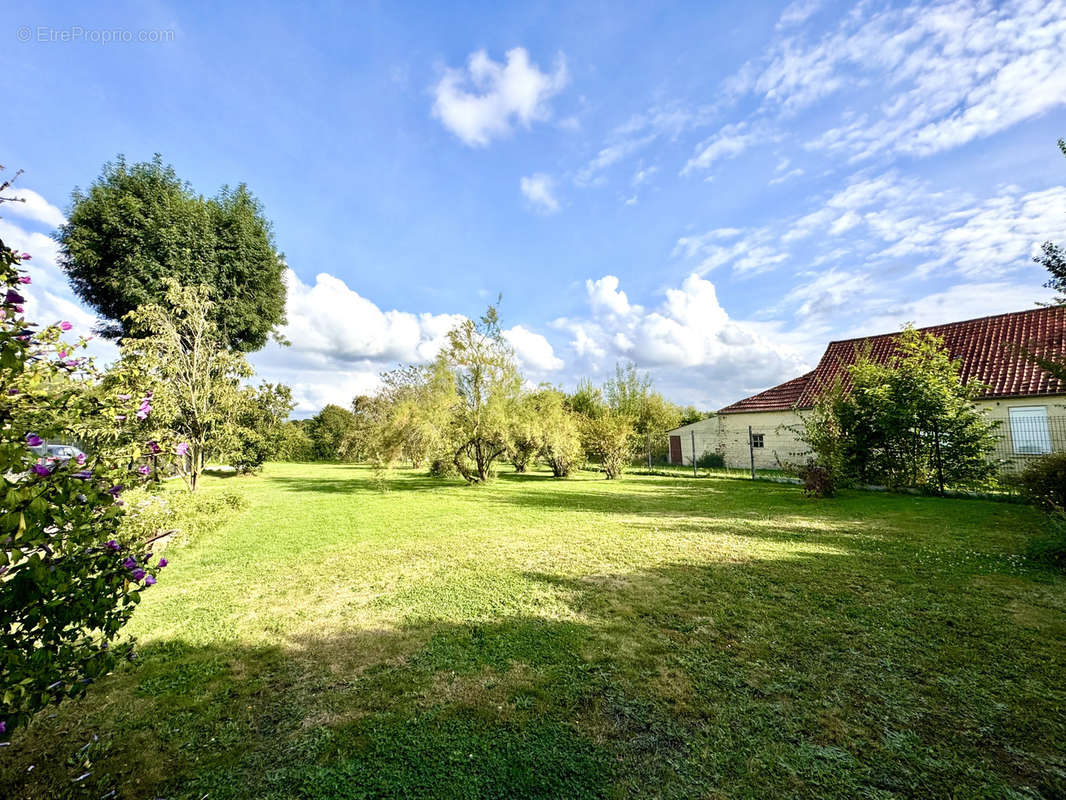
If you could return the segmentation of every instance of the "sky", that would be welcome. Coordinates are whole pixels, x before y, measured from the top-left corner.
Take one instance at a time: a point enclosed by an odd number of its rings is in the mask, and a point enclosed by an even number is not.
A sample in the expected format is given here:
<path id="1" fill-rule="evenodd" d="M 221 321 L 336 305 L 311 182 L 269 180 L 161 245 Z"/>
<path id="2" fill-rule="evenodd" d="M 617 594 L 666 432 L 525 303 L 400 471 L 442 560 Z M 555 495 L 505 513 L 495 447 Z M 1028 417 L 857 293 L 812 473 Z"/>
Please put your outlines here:
<path id="1" fill-rule="evenodd" d="M 528 380 L 573 388 L 582 376 L 601 382 L 619 362 L 632 361 L 673 401 L 715 409 L 811 369 L 828 341 L 1025 309 L 1050 297 L 1042 268 L 1031 261 L 1044 240 L 1066 241 L 1066 163 L 1055 143 L 1066 134 L 1066 0 L 923 3 L 870 2 L 430 3 L 94 3 L 7 4 L 0 14 L 8 121 L 0 132 L 0 160 L 25 203 L 0 204 L 0 239 L 33 255 L 28 312 L 44 323 L 62 317 L 87 333 L 96 320 L 67 287 L 50 234 L 63 221 L 73 188 L 89 186 L 109 159 L 146 160 L 158 152 L 201 194 L 243 182 L 261 199 L 288 264 L 287 348 L 273 344 L 251 357 L 259 378 L 291 384 L 300 416 L 373 390 L 383 369 L 433 358 L 456 320 L 480 315 L 498 296 L 505 331 Z M 91 345 L 102 361 L 115 356 L 112 344 Z"/>

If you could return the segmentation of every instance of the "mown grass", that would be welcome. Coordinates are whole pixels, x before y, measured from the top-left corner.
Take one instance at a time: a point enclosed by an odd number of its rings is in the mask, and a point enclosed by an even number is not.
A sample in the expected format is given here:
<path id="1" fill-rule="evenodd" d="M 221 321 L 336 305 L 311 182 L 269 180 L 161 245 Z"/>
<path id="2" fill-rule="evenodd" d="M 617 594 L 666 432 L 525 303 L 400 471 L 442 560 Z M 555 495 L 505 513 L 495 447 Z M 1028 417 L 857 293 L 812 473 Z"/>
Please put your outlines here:
<path id="1" fill-rule="evenodd" d="M 24 798 L 69 796 L 137 798 L 606 797 L 1058 797 L 1066 795 L 1066 579 L 1032 565 L 1021 556 L 1038 520 L 1029 508 L 991 502 L 852 493 L 825 502 L 805 498 L 796 486 L 735 480 L 634 477 L 611 483 L 586 474 L 569 481 L 505 474 L 489 487 L 468 487 L 397 470 L 382 492 L 366 467 L 272 464 L 260 478 L 212 479 L 206 486 L 241 491 L 251 507 L 219 529 L 167 554 L 172 564 L 138 609 L 129 631 L 140 639 L 140 661 L 94 686 L 86 699 L 44 714 L 0 753 L 0 795 Z"/>

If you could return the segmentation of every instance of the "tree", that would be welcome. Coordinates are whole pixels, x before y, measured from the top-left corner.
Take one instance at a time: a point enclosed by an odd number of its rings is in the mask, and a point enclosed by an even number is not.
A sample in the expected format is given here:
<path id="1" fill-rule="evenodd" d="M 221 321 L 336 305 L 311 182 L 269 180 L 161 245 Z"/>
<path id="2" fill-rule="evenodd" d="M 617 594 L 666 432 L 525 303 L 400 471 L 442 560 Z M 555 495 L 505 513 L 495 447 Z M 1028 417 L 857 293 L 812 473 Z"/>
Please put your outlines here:
<path id="1" fill-rule="evenodd" d="M 566 477 L 583 461 L 584 453 L 581 444 L 581 433 L 578 417 L 567 408 L 565 395 L 557 389 L 543 388 L 535 396 L 535 409 L 539 420 L 541 449 L 540 454 L 551 469 L 555 478 Z"/>
<path id="2" fill-rule="evenodd" d="M 128 314 L 124 320 L 132 335 L 122 340 L 118 372 L 132 371 L 149 375 L 157 387 L 155 423 L 161 434 L 179 441 L 176 464 L 190 491 L 196 490 L 203 470 L 209 460 L 236 450 L 240 415 L 246 399 L 241 387 L 241 380 L 251 376 L 252 370 L 242 354 L 228 350 L 216 323 L 210 289 L 205 286 L 184 287 L 169 278 L 163 305 L 147 304 Z"/>
<path id="3" fill-rule="evenodd" d="M 154 583 L 165 559 L 152 564 L 145 543 L 120 541 L 119 526 L 123 510 L 119 497 L 124 488 L 146 480 L 139 460 L 152 449 L 137 435 L 152 407 L 145 395 L 124 398 L 101 393 L 91 363 L 74 355 L 86 342 L 73 346 L 61 342 L 61 332 L 71 326 L 62 322 L 42 329 L 22 316 L 22 292 L 29 279 L 18 268 L 29 256 L 12 252 L 0 241 L 0 386 L 0 542 L 0 741 L 49 704 L 84 694 L 90 682 L 112 670 L 117 660 L 132 654 L 132 642 L 111 646 L 137 605 L 142 590 Z M 61 463 L 39 460 L 30 448 L 49 438 L 70 435 L 89 441 L 90 456 Z M 112 424 L 119 419 L 132 444 L 123 445 Z"/>
<path id="4" fill-rule="evenodd" d="M 262 206 L 243 183 L 235 189 L 225 187 L 211 200 L 200 197 L 157 155 L 149 162 L 128 164 L 122 156 L 104 166 L 102 173 L 86 193 L 74 190 L 68 222 L 59 228 L 60 262 L 78 296 L 113 323 L 104 332 L 115 338 L 132 334 L 126 315 L 144 305 L 160 305 L 167 295 L 167 280 L 210 286 L 215 302 L 211 318 L 227 348 L 251 352 L 264 346 L 270 333 L 284 322 L 285 294 L 283 257 L 276 249 L 270 222 L 265 218 Z"/>
<path id="5" fill-rule="evenodd" d="M 352 412 L 335 404 L 328 404 L 317 414 L 312 419 L 308 427 L 308 432 L 312 441 L 313 457 L 321 461 L 346 461 L 356 433 L 356 419 Z"/>
<path id="6" fill-rule="evenodd" d="M 616 364 L 615 376 L 607 380 L 600 391 L 584 380 L 570 400 L 570 405 L 584 417 L 583 431 L 586 450 L 599 458 L 608 478 L 618 477 L 633 460 L 639 450 L 645 450 L 650 464 L 654 449 L 665 450 L 665 432 L 677 426 L 681 416 L 680 409 L 652 390 L 650 376 L 640 374 L 633 363 Z"/>
<path id="7" fill-rule="evenodd" d="M 490 306 L 478 322 L 466 319 L 448 334 L 448 343 L 437 359 L 439 368 L 449 371 L 454 379 L 455 399 L 449 421 L 449 439 L 453 444 L 453 463 L 463 478 L 472 483 L 482 483 L 489 479 L 494 462 L 507 453 L 511 440 L 511 420 L 521 387 L 521 381 L 512 350 L 502 335 L 496 306 Z"/>
<path id="8" fill-rule="evenodd" d="M 938 338 L 907 327 L 898 338 L 895 354 L 885 363 L 877 363 L 864 352 L 848 370 L 853 389 L 846 393 L 839 387 L 829 390 L 820 400 L 813 415 L 806 420 L 804 438 L 818 457 L 842 479 L 900 487 L 926 487 L 980 483 L 990 477 L 995 470 L 988 457 L 994 448 L 994 424 L 973 403 L 984 387 L 977 384 L 963 385 L 960 379 L 960 363 L 951 359 Z"/>
<path id="9" fill-rule="evenodd" d="M 424 463 L 443 459 L 451 462 L 452 452 L 448 439 L 450 418 L 457 401 L 453 375 L 440 360 L 430 365 L 409 365 L 382 374 L 382 387 L 375 401 L 380 405 L 377 421 L 368 420 L 366 441 L 373 444 L 374 461 L 385 464 L 402 457 L 418 468 Z"/>
<path id="10" fill-rule="evenodd" d="M 542 449 L 544 444 L 544 427 L 541 413 L 539 392 L 524 392 L 516 403 L 511 423 L 509 457 L 517 473 L 524 473 L 531 462 Z"/>
<path id="11" fill-rule="evenodd" d="M 266 461 L 279 458 L 285 438 L 285 424 L 294 406 L 290 387 L 280 383 L 274 384 L 263 382 L 258 388 L 246 387 L 241 394 L 241 404 L 235 419 L 234 444 L 233 452 L 226 459 L 240 474 L 259 470 Z"/>
<path id="12" fill-rule="evenodd" d="M 291 420 L 283 424 L 280 432 L 277 455 L 279 461 L 304 462 L 313 460 L 314 454 L 313 442 L 307 430 L 310 420 Z"/>

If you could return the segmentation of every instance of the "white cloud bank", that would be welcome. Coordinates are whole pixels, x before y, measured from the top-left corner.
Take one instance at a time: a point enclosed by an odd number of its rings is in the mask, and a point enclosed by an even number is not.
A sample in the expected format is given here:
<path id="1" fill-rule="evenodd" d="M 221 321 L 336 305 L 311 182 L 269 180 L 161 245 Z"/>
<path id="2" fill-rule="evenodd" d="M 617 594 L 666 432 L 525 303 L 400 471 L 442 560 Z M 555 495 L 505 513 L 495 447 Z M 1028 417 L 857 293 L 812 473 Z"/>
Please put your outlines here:
<path id="1" fill-rule="evenodd" d="M 465 69 L 448 68 L 434 90 L 433 114 L 464 143 L 473 147 L 486 146 L 494 139 L 508 135 L 516 122 L 527 128 L 534 122 L 548 119 L 550 115 L 548 101 L 566 85 L 568 79 L 564 57 L 559 55 L 552 73 L 542 72 L 531 60 L 525 48 L 517 47 L 507 51 L 505 64 L 493 61 L 483 49 L 470 55 Z"/>

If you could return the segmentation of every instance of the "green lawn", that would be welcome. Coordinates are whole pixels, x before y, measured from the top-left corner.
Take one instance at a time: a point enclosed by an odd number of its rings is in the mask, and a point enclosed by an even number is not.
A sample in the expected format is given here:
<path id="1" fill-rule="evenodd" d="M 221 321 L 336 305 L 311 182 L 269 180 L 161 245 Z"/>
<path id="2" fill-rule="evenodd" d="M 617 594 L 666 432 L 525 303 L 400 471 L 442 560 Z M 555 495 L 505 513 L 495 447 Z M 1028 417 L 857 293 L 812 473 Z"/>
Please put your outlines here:
<path id="1" fill-rule="evenodd" d="M 129 625 L 141 643 L 138 663 L 93 686 L 87 698 L 44 714 L 0 754 L 0 796 L 15 798 L 73 797 L 190 798 L 763 797 L 1066 797 L 1066 578 L 1030 566 L 1021 555 L 1038 519 L 1032 510 L 1013 504 L 857 493 L 818 502 L 793 486 L 737 480 L 634 477 L 611 483 L 585 473 L 569 481 L 505 474 L 489 487 L 468 487 L 398 470 L 382 492 L 366 467 L 274 464 L 259 478 L 208 479 L 205 491 L 225 487 L 246 494 L 251 507 L 214 533 L 166 553 L 171 562 Z"/>

